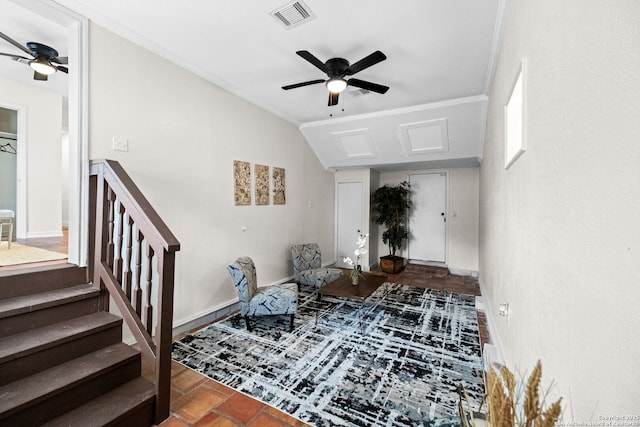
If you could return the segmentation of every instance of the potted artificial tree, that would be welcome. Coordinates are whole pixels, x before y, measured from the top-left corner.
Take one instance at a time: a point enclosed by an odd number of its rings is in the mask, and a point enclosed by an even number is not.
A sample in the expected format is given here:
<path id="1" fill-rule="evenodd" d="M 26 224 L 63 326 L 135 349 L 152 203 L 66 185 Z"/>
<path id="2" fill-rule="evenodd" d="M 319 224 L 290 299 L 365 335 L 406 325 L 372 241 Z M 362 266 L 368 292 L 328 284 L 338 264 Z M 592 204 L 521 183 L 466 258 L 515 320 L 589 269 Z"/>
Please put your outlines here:
<path id="1" fill-rule="evenodd" d="M 403 242 L 408 236 L 408 232 L 406 226 L 409 209 L 412 205 L 411 196 L 411 191 L 409 182 L 405 181 L 395 186 L 392 186 L 388 184 L 375 190 L 371 197 L 372 221 L 379 225 L 384 225 L 386 228 L 382 235 L 383 243 L 388 244 L 389 250 L 389 255 L 380 258 L 380 267 L 382 271 L 391 274 L 395 274 L 401 271 L 404 267 L 404 258 L 396 255 L 398 251 L 402 248 Z"/>

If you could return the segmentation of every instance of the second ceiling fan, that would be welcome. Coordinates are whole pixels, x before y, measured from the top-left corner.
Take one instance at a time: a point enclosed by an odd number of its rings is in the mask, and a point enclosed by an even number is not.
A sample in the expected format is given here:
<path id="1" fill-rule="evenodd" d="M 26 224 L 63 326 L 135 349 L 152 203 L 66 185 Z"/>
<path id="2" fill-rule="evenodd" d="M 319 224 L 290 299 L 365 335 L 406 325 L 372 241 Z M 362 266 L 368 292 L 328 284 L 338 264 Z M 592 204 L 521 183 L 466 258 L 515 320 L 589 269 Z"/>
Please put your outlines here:
<path id="1" fill-rule="evenodd" d="M 340 58 L 332 58 L 323 63 L 307 50 L 302 50 L 295 53 L 322 71 L 327 74 L 328 79 L 319 79 L 288 85 L 282 87 L 282 89 L 287 90 L 320 83 L 325 83 L 329 92 L 328 106 L 334 106 L 338 104 L 339 95 L 348 85 L 378 93 L 383 94 L 387 92 L 390 87 L 354 78 L 346 78 L 374 65 L 385 60 L 386 56 L 380 51 L 376 51 L 352 65 L 346 59 Z"/>
<path id="2" fill-rule="evenodd" d="M 8 57 L 20 63 L 29 65 L 34 71 L 34 80 L 47 81 L 49 75 L 57 71 L 68 73 L 68 68 L 63 65 L 68 63 L 68 57 L 59 57 L 57 50 L 41 43 L 35 42 L 28 42 L 25 46 L 0 31 L 0 37 L 12 45 L 31 57 L 27 57 L 10 53 L 6 53 L 0 52 L 0 56 Z"/>

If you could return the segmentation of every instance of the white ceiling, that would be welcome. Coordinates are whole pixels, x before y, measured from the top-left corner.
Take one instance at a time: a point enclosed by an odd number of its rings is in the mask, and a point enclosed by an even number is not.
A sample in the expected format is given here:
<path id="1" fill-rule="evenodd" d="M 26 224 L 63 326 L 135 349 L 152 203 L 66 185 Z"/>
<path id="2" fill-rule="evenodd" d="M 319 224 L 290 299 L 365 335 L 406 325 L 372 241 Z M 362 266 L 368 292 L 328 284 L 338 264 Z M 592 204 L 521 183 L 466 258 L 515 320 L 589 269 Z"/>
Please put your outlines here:
<path id="1" fill-rule="evenodd" d="M 395 2 L 372 0 L 303 0 L 316 18 L 287 30 L 268 11 L 291 2 L 275 0 L 192 0 L 185 2 L 162 0 L 55 0 L 97 23 L 249 101 L 299 126 L 324 166 L 329 169 L 358 166 L 379 168 L 444 167 L 447 159 L 457 164 L 477 162 L 481 154 L 488 87 L 492 74 L 504 0 L 403 0 Z M 327 77 L 321 71 L 294 53 L 299 50 L 308 50 L 322 61 L 340 56 L 353 63 L 378 49 L 388 56 L 386 60 L 358 73 L 354 77 L 389 86 L 387 94 L 363 93 L 351 87 L 341 94 L 339 106 L 327 107 L 328 92 L 322 83 L 284 92 L 280 86 Z M 19 41 L 37 41 L 51 45 L 64 53 L 64 30 L 27 14 L 7 15 L 5 4 L 1 4 L 0 30 Z M 29 78 L 29 70 L 21 69 Z M 5 63 L 14 61 L 0 58 Z"/>

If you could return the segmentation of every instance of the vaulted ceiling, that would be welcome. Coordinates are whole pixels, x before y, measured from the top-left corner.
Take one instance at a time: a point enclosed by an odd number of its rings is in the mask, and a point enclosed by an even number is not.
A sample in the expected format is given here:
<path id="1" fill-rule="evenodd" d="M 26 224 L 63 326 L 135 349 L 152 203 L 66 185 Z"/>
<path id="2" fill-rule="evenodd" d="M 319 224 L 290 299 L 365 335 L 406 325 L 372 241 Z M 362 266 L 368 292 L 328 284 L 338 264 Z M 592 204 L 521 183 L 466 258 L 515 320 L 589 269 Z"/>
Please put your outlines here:
<path id="1" fill-rule="evenodd" d="M 396 2 L 373 0 L 307 0 L 297 2 L 274 0 L 192 0 L 185 2 L 162 0 L 56 0 L 60 4 L 87 17 L 93 21 L 298 126 L 326 169 L 353 167 L 394 168 L 425 168 L 475 165 L 481 156 L 488 91 L 495 60 L 504 0 L 403 0 Z M 328 107 L 328 91 L 322 83 L 284 91 L 281 86 L 328 77 L 321 70 L 295 53 L 306 49 L 322 62 L 335 57 L 345 58 L 352 64 L 379 49 L 387 59 L 363 70 L 352 77 L 388 86 L 388 92 L 380 94 L 349 85 L 340 95 L 337 105 Z M 64 28 L 46 22 L 46 18 L 31 16 L 10 0 L 2 0 L 0 31 L 22 42 L 34 40 L 54 46 L 65 54 Z M 0 73 L 4 75 L 8 66 L 27 80 L 31 77 L 23 65 L 1 57 Z M 297 20 L 299 7 L 306 7 L 310 18 L 288 27 L 273 14 L 277 10 L 289 21 Z M 0 52 L 14 52 L 11 46 L 0 40 Z"/>

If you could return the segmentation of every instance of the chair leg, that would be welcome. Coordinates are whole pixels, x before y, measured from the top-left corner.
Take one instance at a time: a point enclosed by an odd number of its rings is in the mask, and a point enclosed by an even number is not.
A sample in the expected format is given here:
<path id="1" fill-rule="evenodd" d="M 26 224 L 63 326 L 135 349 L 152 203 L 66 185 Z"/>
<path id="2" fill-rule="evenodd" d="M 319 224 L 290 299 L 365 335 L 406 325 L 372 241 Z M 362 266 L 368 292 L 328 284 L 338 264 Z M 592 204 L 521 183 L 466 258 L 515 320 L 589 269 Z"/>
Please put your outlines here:
<path id="1" fill-rule="evenodd" d="M 292 314 L 290 316 L 290 327 L 289 332 L 292 332 L 294 328 L 294 316 L 296 315 Z"/>
<path id="2" fill-rule="evenodd" d="M 251 330 L 252 330 L 250 325 L 249 316 L 244 316 L 244 318 L 246 326 L 247 331 L 251 332 Z"/>

